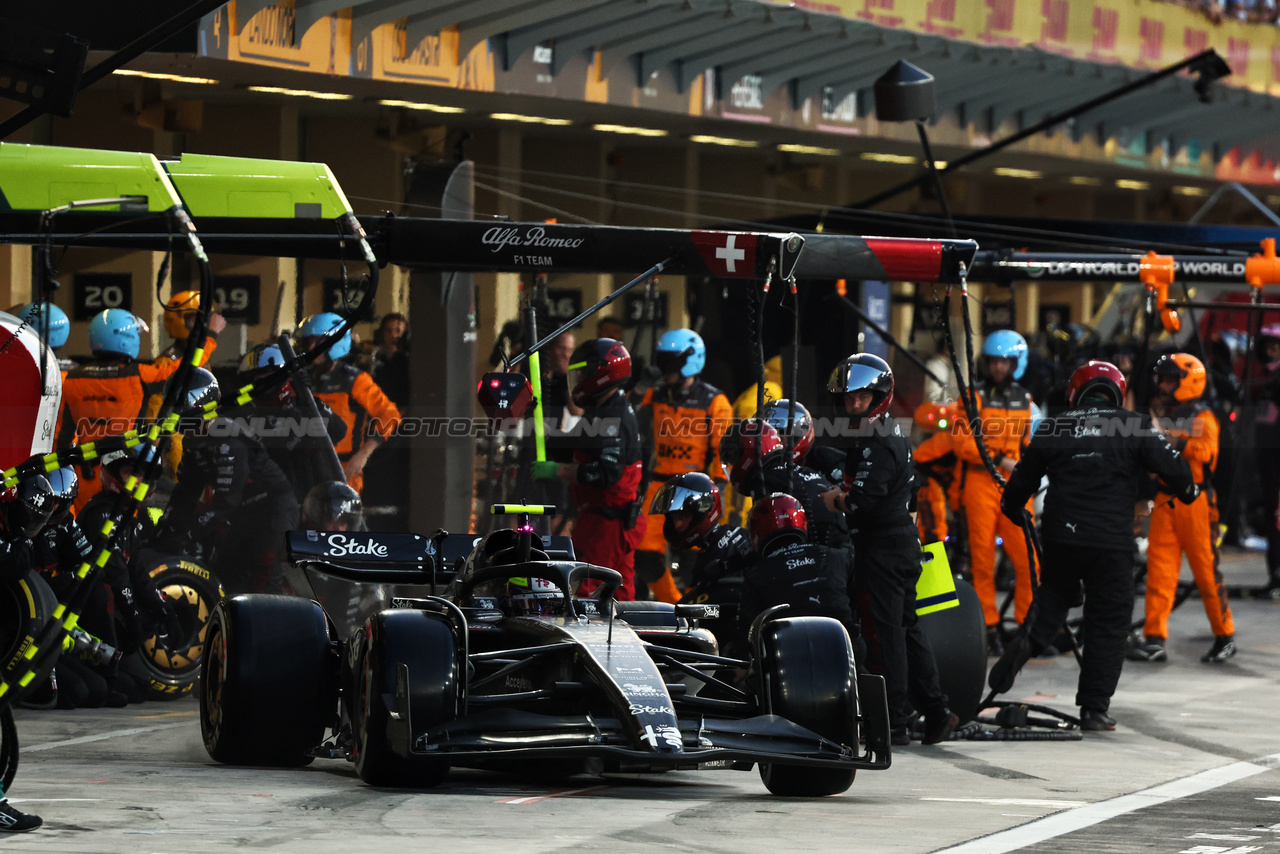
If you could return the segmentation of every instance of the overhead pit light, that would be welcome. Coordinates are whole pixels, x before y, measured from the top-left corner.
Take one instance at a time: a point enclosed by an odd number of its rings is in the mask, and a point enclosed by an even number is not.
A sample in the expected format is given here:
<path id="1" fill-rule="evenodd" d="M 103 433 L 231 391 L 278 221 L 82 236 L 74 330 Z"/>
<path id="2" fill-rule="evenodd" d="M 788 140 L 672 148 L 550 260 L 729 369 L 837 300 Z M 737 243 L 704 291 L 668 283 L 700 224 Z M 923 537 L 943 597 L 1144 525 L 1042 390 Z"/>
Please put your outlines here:
<path id="1" fill-rule="evenodd" d="M 613 124 L 593 124 L 592 129 L 597 131 L 611 133 L 634 135 L 648 137 L 661 137 L 668 136 L 668 130 L 628 126 Z"/>
<path id="2" fill-rule="evenodd" d="M 839 156 L 842 152 L 838 149 L 799 144 L 779 144 L 776 149 L 781 152 L 804 154 L 810 154 L 826 156 Z"/>
<path id="3" fill-rule="evenodd" d="M 441 113 L 464 113 L 466 109 L 458 107 L 440 105 L 422 102 L 416 102 L 393 99 L 383 99 L 378 102 L 381 105 L 391 107 L 399 107 L 408 109 Z"/>
<path id="4" fill-rule="evenodd" d="M 1038 179 L 1043 177 L 1042 171 L 1005 167 L 998 167 L 993 170 L 993 174 L 1003 177 L 1026 179 Z"/>
<path id="5" fill-rule="evenodd" d="M 898 164 L 913 164 L 917 162 L 917 158 L 913 156 L 876 152 L 865 152 L 859 155 L 861 159 L 878 162 Z"/>
<path id="6" fill-rule="evenodd" d="M 1172 187 L 1173 194 L 1196 197 L 1200 197 L 1208 195 L 1208 190 L 1202 187 L 1186 185 L 1180 185 Z"/>
<path id="7" fill-rule="evenodd" d="M 284 95 L 298 97 L 304 97 L 322 100 L 351 100 L 355 97 L 350 94 L 317 91 L 268 86 L 247 86 L 248 91 Z"/>
<path id="8" fill-rule="evenodd" d="M 1070 184 L 1085 186 L 1100 186 L 1101 182 L 1100 179 L 1089 176 L 1072 176 L 1067 179 Z"/>
<path id="9" fill-rule="evenodd" d="M 1122 179 L 1115 180 L 1115 186 L 1119 188 L 1134 190 L 1147 190 L 1150 186 L 1149 182 L 1140 180 Z"/>
<path id="10" fill-rule="evenodd" d="M 511 113 L 493 113 L 488 116 L 492 119 L 502 121 L 512 121 L 524 123 L 549 125 L 550 126 L 566 126 L 572 124 L 572 120 L 562 119 L 557 119 L 519 114 Z"/>
<path id="11" fill-rule="evenodd" d="M 712 135 L 693 135 L 689 138 L 691 142 L 709 144 L 732 147 L 756 147 L 760 144 L 755 141 L 721 137 Z"/>
<path id="12" fill-rule="evenodd" d="M 128 76 L 182 83 L 209 85 L 220 83 L 217 79 L 187 76 L 174 74 L 142 71 L 125 69 L 115 69 L 112 74 L 123 76 Z"/>
<path id="13" fill-rule="evenodd" d="M 948 161 L 942 160 L 934 160 L 934 168 L 938 170 L 946 169 L 948 165 Z"/>

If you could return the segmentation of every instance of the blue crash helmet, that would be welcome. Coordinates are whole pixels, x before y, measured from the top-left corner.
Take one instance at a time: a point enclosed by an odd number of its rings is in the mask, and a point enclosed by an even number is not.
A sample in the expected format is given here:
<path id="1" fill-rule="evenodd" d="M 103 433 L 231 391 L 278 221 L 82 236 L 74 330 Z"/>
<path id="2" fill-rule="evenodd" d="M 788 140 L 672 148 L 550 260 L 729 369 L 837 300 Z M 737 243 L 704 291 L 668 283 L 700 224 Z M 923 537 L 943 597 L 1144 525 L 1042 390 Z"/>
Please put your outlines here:
<path id="1" fill-rule="evenodd" d="M 124 309 L 107 309 L 94 317 L 89 323 L 89 337 L 90 347 L 93 354 L 117 354 L 136 359 L 140 351 L 140 334 L 143 324 L 136 316 Z"/>
<path id="2" fill-rule="evenodd" d="M 663 374 L 678 373 L 685 377 L 697 376 L 703 371 L 706 361 L 706 349 L 703 339 L 695 332 L 689 329 L 678 329 L 665 332 L 656 343 L 655 364 Z"/>
<path id="3" fill-rule="evenodd" d="M 65 312 L 57 306 L 47 302 L 40 303 L 29 303 L 18 309 L 17 316 L 21 319 L 27 321 L 30 327 L 40 336 L 45 335 L 47 322 L 47 345 L 55 350 L 67 344 L 70 322 Z M 44 315 L 47 307 L 47 317 Z"/>
<path id="4" fill-rule="evenodd" d="M 322 312 L 304 318 L 296 334 L 299 339 L 323 336 L 342 325 L 344 321 L 338 314 L 330 312 Z M 351 350 L 351 334 L 349 329 L 328 350 L 329 359 L 337 360 L 347 355 Z"/>
<path id="5" fill-rule="evenodd" d="M 1015 359 L 1015 364 L 1012 376 L 1014 380 L 1020 380 L 1024 374 L 1028 363 L 1028 346 L 1023 336 L 1013 330 L 1003 329 L 992 333 L 985 338 L 981 352 L 981 356 Z"/>

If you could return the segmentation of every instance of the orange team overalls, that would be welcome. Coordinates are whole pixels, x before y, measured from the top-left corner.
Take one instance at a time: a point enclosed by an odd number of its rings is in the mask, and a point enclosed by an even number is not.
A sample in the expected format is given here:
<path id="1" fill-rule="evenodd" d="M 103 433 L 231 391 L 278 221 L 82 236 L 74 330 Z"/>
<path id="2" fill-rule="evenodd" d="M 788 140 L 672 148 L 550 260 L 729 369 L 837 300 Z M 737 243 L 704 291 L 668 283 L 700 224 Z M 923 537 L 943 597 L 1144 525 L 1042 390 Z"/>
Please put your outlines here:
<path id="1" fill-rule="evenodd" d="M 1025 536 L 1021 527 L 1001 513 L 1000 502 L 1003 489 L 984 467 L 967 419 L 961 417 L 953 434 L 955 451 L 963 464 L 962 504 L 967 518 L 971 567 L 974 587 L 982 604 L 986 626 L 991 627 L 1000 624 L 995 585 L 996 539 L 1001 538 L 1004 549 L 1015 569 L 1015 618 L 1021 624 L 1032 601 L 1031 576 Z M 1030 431 L 1032 397 L 1019 383 L 1012 382 L 1004 389 L 993 389 L 988 382 L 979 387 L 979 412 L 985 444 L 991 457 L 998 462 L 1000 456 L 1019 460 L 1023 443 Z"/>
<path id="2" fill-rule="evenodd" d="M 699 378 L 677 402 L 672 396 L 670 386 L 647 390 L 641 404 L 653 444 L 653 465 L 642 509 L 647 514 L 653 499 L 670 477 L 687 472 L 705 472 L 714 480 L 723 482 L 725 476 L 720 463 L 719 446 L 734 417 L 727 395 Z M 637 564 L 656 561 L 666 564 L 666 542 L 663 532 L 665 518 L 659 514 L 648 516 L 648 528 L 637 550 Z M 678 602 L 680 595 L 668 567 L 659 580 L 649 585 L 656 599 L 669 602 Z"/>
<path id="3" fill-rule="evenodd" d="M 314 397 L 324 401 L 347 425 L 347 434 L 334 446 L 339 458 L 344 464 L 361 448 L 370 425 L 383 440 L 390 440 L 401 420 L 401 414 L 395 404 L 385 395 L 369 373 L 344 362 L 337 362 L 317 379 L 312 379 Z M 349 485 L 358 492 L 362 492 L 363 472 L 348 478 Z"/>
<path id="4" fill-rule="evenodd" d="M 1195 400 L 1174 410 L 1171 417 L 1184 424 L 1190 419 L 1190 429 L 1170 429 L 1166 436 L 1190 465 L 1195 481 L 1203 487 L 1200 495 L 1189 506 L 1173 500 L 1168 494 L 1160 493 L 1151 515 L 1147 554 L 1148 565 L 1145 600 L 1145 635 L 1165 639 L 1168 635 L 1168 618 L 1173 606 L 1183 554 L 1187 557 L 1213 633 L 1219 637 L 1234 634 L 1234 625 L 1220 568 L 1215 532 L 1218 519 L 1215 497 L 1209 479 L 1217 464 L 1220 428 L 1216 418 L 1203 401 Z"/>
<path id="5" fill-rule="evenodd" d="M 144 427 L 147 415 L 145 408 L 149 400 L 157 395 L 162 397 L 165 383 L 180 368 L 180 360 L 160 359 L 153 363 L 117 359 L 112 361 L 96 360 L 70 370 L 63 380 L 63 406 L 58 441 L 60 448 L 83 444 Z M 98 478 L 82 467 L 79 492 L 72 506 L 77 513 L 101 488 Z M 216 348 L 216 337 L 208 337 L 199 366 L 204 366 Z"/>
<path id="6" fill-rule="evenodd" d="M 934 433 L 921 442 L 913 452 L 919 486 L 917 500 L 918 509 L 917 520 L 921 544 L 945 541 L 948 535 L 947 506 L 948 502 L 948 490 L 956 479 L 956 461 L 953 435 L 945 430 Z"/>

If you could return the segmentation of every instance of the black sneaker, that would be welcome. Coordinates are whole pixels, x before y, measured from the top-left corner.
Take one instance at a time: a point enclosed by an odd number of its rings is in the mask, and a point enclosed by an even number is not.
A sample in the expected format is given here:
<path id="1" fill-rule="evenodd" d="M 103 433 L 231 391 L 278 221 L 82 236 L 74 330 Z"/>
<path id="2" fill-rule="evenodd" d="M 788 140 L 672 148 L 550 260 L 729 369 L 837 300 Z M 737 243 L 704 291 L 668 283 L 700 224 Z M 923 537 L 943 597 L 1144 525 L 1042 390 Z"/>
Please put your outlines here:
<path id="1" fill-rule="evenodd" d="M 891 744 L 894 746 L 905 746 L 910 745 L 911 741 L 909 728 L 905 726 L 900 727 L 896 727 L 891 730 Z"/>
<path id="2" fill-rule="evenodd" d="M 40 827 L 43 822 L 39 816 L 21 813 L 6 800 L 0 800 L 0 833 L 18 833 L 27 832 Z"/>
<path id="3" fill-rule="evenodd" d="M 1149 662 L 1166 661 L 1168 657 L 1164 639 L 1148 635 L 1143 643 L 1133 645 L 1126 653 L 1126 659 L 1134 661 L 1145 661 Z"/>
<path id="4" fill-rule="evenodd" d="M 988 657 L 993 657 L 998 658 L 1004 654 L 1004 645 L 1001 636 L 999 626 L 988 626 L 986 636 L 987 651 Z"/>
<path id="5" fill-rule="evenodd" d="M 1082 709 L 1080 714 L 1081 730 L 1086 731 L 1115 731 L 1116 721 L 1104 712 L 1088 709 Z"/>
<path id="6" fill-rule="evenodd" d="M 1224 636 L 1216 636 L 1214 643 L 1210 650 L 1200 658 L 1202 662 L 1213 663 L 1221 663 L 1234 656 L 1237 650 L 1233 634 Z"/>
<path id="7" fill-rule="evenodd" d="M 951 735 L 960 724 L 959 717 L 944 707 L 936 717 L 926 715 L 924 733 L 920 743 L 927 745 L 933 745 L 949 739 Z"/>

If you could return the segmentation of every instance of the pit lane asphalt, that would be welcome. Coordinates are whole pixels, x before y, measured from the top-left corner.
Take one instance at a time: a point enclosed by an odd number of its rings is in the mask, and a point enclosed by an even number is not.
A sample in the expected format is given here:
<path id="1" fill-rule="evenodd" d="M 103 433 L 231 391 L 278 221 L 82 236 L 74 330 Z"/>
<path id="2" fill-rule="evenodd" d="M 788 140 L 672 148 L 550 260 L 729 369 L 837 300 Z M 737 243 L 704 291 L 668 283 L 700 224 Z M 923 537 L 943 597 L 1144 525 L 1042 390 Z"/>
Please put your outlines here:
<path id="1" fill-rule="evenodd" d="M 1198 662 L 1212 640 L 1198 598 L 1173 613 L 1168 664 L 1127 664 L 1112 708 L 1120 729 L 1076 742 L 957 742 L 897 749 L 888 772 L 863 772 L 844 796 L 812 800 L 771 798 L 754 772 L 715 771 L 544 781 L 457 770 L 436 790 L 398 791 L 367 788 L 344 761 L 318 760 L 306 769 L 284 770 L 222 767 L 210 762 L 200 741 L 197 705 L 193 698 L 108 710 L 16 713 L 24 752 L 12 798 L 17 807 L 44 816 L 44 829 L 0 840 L 0 850 L 141 854 L 249 849 L 304 854 L 345 854 L 375 850 L 451 852 L 658 851 L 740 854 L 757 851 L 928 852 L 955 848 L 956 853 L 1093 851 L 1222 854 L 1280 851 L 1280 604 L 1233 598 L 1240 654 L 1224 666 Z M 1029 698 L 1071 712 L 1077 668 L 1070 656 L 1030 662 L 1010 697 Z M 1242 554 L 1223 561 L 1229 584 L 1259 583 L 1264 574 L 1257 554 Z"/>

